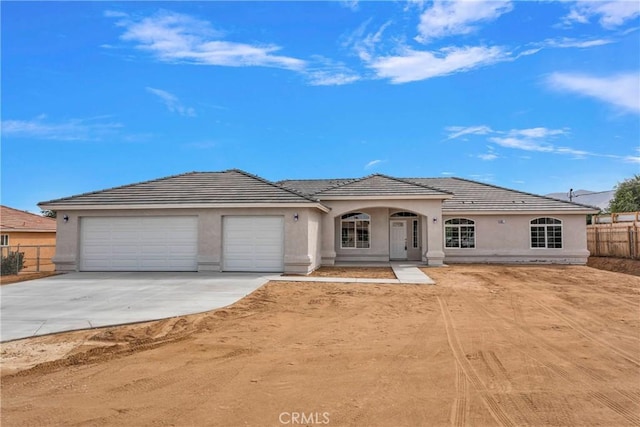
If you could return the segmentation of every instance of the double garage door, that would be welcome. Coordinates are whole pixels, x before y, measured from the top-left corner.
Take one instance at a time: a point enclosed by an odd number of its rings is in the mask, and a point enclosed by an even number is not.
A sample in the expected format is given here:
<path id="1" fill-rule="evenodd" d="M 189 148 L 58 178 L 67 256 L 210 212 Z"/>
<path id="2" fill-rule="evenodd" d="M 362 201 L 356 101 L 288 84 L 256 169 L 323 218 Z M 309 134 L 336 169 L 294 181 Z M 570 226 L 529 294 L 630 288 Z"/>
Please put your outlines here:
<path id="1" fill-rule="evenodd" d="M 194 216 L 165 216 L 163 217 L 86 217 L 81 220 L 80 267 L 81 271 L 198 271 L 198 218 Z M 263 271 L 274 272 L 283 271 L 283 217 L 242 216 L 225 216 L 223 220 L 222 258 L 224 271 Z"/>

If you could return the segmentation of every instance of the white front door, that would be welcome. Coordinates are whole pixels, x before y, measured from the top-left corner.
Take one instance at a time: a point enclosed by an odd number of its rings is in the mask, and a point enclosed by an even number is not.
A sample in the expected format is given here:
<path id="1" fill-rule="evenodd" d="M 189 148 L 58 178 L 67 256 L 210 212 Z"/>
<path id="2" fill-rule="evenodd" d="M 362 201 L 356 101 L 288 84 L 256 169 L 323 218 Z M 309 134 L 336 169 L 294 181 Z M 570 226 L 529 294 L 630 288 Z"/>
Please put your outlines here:
<path id="1" fill-rule="evenodd" d="M 392 220 L 390 223 L 390 259 L 407 259 L 407 242 L 406 221 L 396 221 Z"/>

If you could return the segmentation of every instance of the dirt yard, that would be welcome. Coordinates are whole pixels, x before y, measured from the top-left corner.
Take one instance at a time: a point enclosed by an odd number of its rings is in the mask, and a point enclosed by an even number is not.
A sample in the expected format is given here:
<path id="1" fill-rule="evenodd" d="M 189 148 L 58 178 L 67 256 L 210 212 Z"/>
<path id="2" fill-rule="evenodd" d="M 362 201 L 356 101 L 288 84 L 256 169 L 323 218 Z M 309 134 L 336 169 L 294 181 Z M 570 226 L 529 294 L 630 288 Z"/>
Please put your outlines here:
<path id="1" fill-rule="evenodd" d="M 577 266 L 456 266 L 424 270 L 438 282 L 436 286 L 271 282 L 233 306 L 208 313 L 131 326 L 69 333 L 2 344 L 2 426 L 61 425 L 185 425 L 263 426 L 296 425 L 365 426 L 623 426 L 640 425 L 640 277 Z"/>

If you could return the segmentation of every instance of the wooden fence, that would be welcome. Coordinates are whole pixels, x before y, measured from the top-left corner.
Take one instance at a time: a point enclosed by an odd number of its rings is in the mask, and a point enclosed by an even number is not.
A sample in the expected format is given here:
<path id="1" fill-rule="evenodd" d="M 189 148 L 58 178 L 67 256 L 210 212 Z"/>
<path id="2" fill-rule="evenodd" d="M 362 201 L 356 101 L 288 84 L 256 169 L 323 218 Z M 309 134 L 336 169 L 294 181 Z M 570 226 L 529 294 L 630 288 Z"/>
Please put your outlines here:
<path id="1" fill-rule="evenodd" d="M 55 254 L 55 245 L 21 245 L 17 246 L 0 246 L 0 256 L 5 257 L 11 252 L 16 252 L 23 253 L 24 266 L 20 273 L 45 272 L 55 270 L 55 266 L 52 261 L 52 259 Z"/>
<path id="2" fill-rule="evenodd" d="M 622 258 L 640 259 L 640 242 L 639 235 L 640 225 L 636 222 L 631 223 L 592 224 L 587 226 L 587 246 L 591 256 L 615 257 Z"/>

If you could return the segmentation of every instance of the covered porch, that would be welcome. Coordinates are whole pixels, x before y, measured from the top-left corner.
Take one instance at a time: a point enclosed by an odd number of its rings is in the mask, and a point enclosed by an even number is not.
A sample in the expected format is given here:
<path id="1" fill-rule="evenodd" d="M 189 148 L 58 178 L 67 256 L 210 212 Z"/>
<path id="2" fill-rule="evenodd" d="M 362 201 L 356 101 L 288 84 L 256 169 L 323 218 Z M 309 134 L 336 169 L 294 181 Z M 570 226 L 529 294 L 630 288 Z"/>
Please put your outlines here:
<path id="1" fill-rule="evenodd" d="M 442 265 L 444 260 L 442 226 L 442 199 L 383 200 L 333 201 L 330 205 L 331 211 L 323 217 L 322 232 L 322 265 L 371 264 L 381 265 L 396 262 L 409 262 L 413 264 L 437 266 Z"/>

